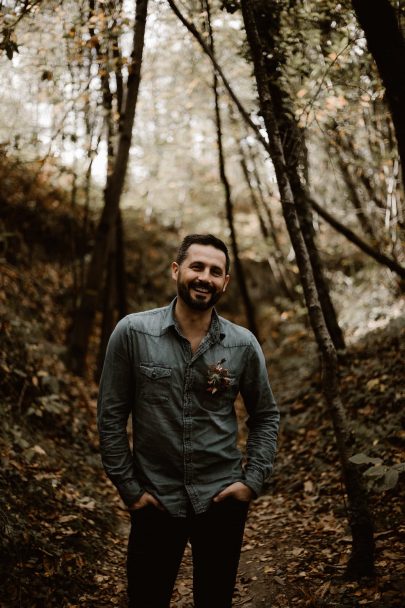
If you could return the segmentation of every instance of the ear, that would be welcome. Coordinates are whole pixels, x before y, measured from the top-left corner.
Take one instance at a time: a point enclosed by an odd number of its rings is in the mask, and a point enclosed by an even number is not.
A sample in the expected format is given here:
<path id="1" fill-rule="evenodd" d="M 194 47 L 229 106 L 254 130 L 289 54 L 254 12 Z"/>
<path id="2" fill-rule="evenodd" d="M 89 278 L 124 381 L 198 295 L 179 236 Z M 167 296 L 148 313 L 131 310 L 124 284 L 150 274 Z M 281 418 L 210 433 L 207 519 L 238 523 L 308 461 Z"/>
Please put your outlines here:
<path id="1" fill-rule="evenodd" d="M 178 275 L 179 266 L 176 262 L 172 262 L 171 269 L 172 279 L 176 281 L 177 281 Z"/>
<path id="2" fill-rule="evenodd" d="M 230 275 L 229 274 L 225 276 L 225 280 L 223 288 L 223 290 L 221 291 L 225 292 L 229 283 L 230 279 Z"/>

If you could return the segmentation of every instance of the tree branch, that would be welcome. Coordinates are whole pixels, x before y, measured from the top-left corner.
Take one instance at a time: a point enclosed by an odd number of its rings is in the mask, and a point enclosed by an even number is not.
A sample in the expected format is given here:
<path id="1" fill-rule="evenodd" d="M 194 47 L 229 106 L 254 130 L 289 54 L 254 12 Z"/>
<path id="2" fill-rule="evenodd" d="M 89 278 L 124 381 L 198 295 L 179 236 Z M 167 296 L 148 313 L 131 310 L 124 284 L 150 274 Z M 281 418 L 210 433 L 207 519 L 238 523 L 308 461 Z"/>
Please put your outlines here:
<path id="1" fill-rule="evenodd" d="M 405 279 L 405 268 L 398 263 L 393 259 L 387 256 L 383 253 L 375 249 L 363 240 L 351 230 L 342 224 L 317 203 L 312 197 L 309 201 L 313 209 L 329 224 L 337 231 L 344 235 L 349 240 L 364 252 L 381 264 L 387 266 L 391 270 L 397 274 L 403 279 Z"/>

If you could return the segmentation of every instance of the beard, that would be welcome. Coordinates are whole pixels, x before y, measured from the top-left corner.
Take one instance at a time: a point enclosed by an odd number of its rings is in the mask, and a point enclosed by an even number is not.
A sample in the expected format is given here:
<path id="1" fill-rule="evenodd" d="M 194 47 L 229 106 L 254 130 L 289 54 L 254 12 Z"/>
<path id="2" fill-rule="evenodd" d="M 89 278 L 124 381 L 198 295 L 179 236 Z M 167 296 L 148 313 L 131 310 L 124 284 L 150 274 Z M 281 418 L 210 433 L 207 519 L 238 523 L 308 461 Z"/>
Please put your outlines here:
<path id="1" fill-rule="evenodd" d="M 187 306 L 193 310 L 204 311 L 214 306 L 219 300 L 222 294 L 222 291 L 217 291 L 211 286 L 205 282 L 195 281 L 188 285 L 181 281 L 180 276 L 177 282 L 178 297 L 180 297 Z M 201 300 L 191 294 L 191 288 L 201 287 L 207 289 L 211 295 L 208 300 L 202 299 Z"/>

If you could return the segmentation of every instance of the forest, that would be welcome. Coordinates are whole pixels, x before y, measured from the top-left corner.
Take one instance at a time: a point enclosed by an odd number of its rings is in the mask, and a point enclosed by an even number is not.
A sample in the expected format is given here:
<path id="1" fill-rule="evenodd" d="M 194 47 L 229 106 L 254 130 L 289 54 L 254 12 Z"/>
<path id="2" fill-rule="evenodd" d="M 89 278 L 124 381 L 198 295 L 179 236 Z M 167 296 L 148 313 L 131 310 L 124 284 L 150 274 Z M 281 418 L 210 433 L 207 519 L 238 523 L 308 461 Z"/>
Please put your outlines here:
<path id="1" fill-rule="evenodd" d="M 231 256 L 231 283 L 217 307 L 220 315 L 250 330 L 261 344 L 281 419 L 275 468 L 264 492 L 252 501 L 247 521 L 233 605 L 246 608 L 401 608 L 405 605 L 404 520 L 404 299 L 405 277 L 404 226 L 405 142 L 405 7 L 401 0 L 75 0 L 0 0 L 0 608 L 102 608 L 127 606 L 125 565 L 130 516 L 101 464 L 96 415 L 98 387 L 108 340 L 117 322 L 128 314 L 168 305 L 177 292 L 169 270 L 182 238 L 189 233 L 212 233 L 227 242 Z M 170 608 L 193 608 L 191 553 L 187 547 L 176 583 Z M 242 451 L 248 434 L 243 400 L 238 396 L 235 405 Z"/>

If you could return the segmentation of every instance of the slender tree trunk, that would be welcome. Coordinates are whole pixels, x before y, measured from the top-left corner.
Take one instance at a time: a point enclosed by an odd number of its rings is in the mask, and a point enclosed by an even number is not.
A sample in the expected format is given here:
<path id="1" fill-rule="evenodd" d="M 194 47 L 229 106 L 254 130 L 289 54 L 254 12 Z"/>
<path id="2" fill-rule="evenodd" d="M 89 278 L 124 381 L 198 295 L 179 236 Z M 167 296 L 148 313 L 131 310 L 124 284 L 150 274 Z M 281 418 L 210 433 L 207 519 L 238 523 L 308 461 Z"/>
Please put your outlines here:
<path id="1" fill-rule="evenodd" d="M 343 133 L 336 123 L 334 126 L 334 130 L 337 140 L 337 144 L 333 141 L 330 143 L 335 147 L 341 147 L 340 155 L 346 155 L 346 161 L 349 156 L 352 165 L 356 159 L 359 161 L 357 165 L 357 171 L 355 171 L 355 179 L 359 179 L 370 200 L 372 200 L 379 209 L 385 210 L 385 205 L 376 192 L 378 187 L 365 172 L 366 166 L 371 171 L 370 163 L 355 146 L 354 140 Z M 374 151 L 369 143 L 370 154 L 373 156 Z M 375 165 L 377 166 L 380 162 L 380 158 L 377 158 Z M 366 122 L 366 115 L 364 115 L 364 119 Z"/>
<path id="2" fill-rule="evenodd" d="M 251 159 L 254 169 L 254 174 L 261 203 L 267 218 L 271 237 L 275 245 L 274 263 L 276 264 L 277 270 L 281 277 L 292 300 L 301 299 L 301 295 L 297 292 L 295 288 L 297 284 L 296 276 L 291 272 L 286 264 L 287 254 L 284 252 L 279 238 L 277 229 L 274 221 L 273 214 L 269 201 L 265 197 L 256 164 L 254 159 L 251 155 Z M 267 183 L 267 192 L 269 199 L 273 196 Z M 272 261 L 268 263 L 272 266 Z"/>
<path id="3" fill-rule="evenodd" d="M 120 120 L 121 120 L 124 109 L 124 80 L 122 71 L 123 61 L 118 32 L 119 28 L 115 18 L 111 34 L 112 40 L 112 54 L 114 65 L 114 72 L 116 89 L 116 93 L 115 95 L 117 112 Z M 115 5 L 117 0 L 111 0 L 111 12 L 114 12 Z M 119 3 L 122 4 L 122 0 L 119 0 Z"/>
<path id="4" fill-rule="evenodd" d="M 240 144 L 239 148 L 241 168 L 249 191 L 250 198 L 252 205 L 256 212 L 259 222 L 261 232 L 264 239 L 268 244 L 270 237 L 270 233 L 262 216 L 262 214 L 256 194 L 251 182 L 248 167 L 242 146 Z M 279 261 L 276 256 L 269 256 L 269 267 L 275 281 L 279 286 L 287 298 L 293 301 L 296 299 L 293 292 L 287 283 Z M 278 239 L 273 239 L 274 245 L 277 249 Z"/>
<path id="5" fill-rule="evenodd" d="M 275 246 L 276 256 L 280 261 L 286 259 L 286 255 L 282 248 L 279 238 L 278 233 L 273 217 L 271 206 L 266 198 L 254 155 L 250 144 L 248 144 L 249 159 L 253 167 L 253 172 L 257 187 L 257 192 L 258 192 L 261 204 L 265 212 L 268 223 L 270 234 Z M 268 183 L 266 183 L 266 192 L 269 199 L 273 196 Z"/>
<path id="6" fill-rule="evenodd" d="M 323 272 L 321 263 L 314 239 L 312 226 L 310 224 L 310 209 L 305 200 L 305 191 L 301 189 L 297 192 L 300 182 L 299 178 L 293 181 L 294 194 L 301 197 L 302 205 L 306 206 L 305 211 L 300 212 L 300 220 L 304 225 L 304 238 L 309 241 L 309 246 L 310 258 L 314 268 L 316 284 L 318 288 L 321 302 L 323 308 L 325 313 L 325 318 L 333 340 L 337 348 L 341 349 L 345 349 L 344 338 L 338 323 L 336 313 L 332 302 L 330 298 L 329 291 Z M 185 18 L 173 0 L 168 0 L 169 4 L 176 15 L 197 40 L 205 52 L 210 58 L 215 68 L 231 98 L 240 112 L 244 120 L 253 130 L 259 140 L 270 154 L 269 144 L 263 136 L 258 126 L 254 123 L 230 85 L 211 50 L 193 24 Z M 301 146 L 299 139 L 295 139 L 293 145 Z M 283 135 L 290 136 L 288 127 Z M 263 5 L 263 11 L 266 11 L 266 2 Z M 295 122 L 291 121 L 291 126 Z M 296 154 L 297 150 L 293 152 Z"/>
<path id="7" fill-rule="evenodd" d="M 116 278 L 117 300 L 117 308 L 119 320 L 128 314 L 127 299 L 126 261 L 125 256 L 124 229 L 122 214 L 121 210 L 119 210 L 116 229 Z"/>
<path id="8" fill-rule="evenodd" d="M 236 275 L 243 302 L 248 325 L 249 328 L 256 337 L 260 342 L 260 338 L 254 312 L 254 307 L 250 298 L 244 271 L 240 258 L 234 221 L 233 205 L 230 186 L 226 173 L 223 145 L 222 128 L 222 122 L 219 103 L 218 84 L 217 74 L 214 69 L 213 76 L 213 84 L 212 86 L 214 95 L 215 117 L 217 136 L 218 158 L 220 177 L 224 188 L 226 211 L 226 215 L 230 232 L 232 250 Z M 211 54 L 215 57 L 215 52 L 213 34 L 211 25 L 209 0 L 203 0 L 203 5 L 206 11 L 207 19 L 207 28 L 209 37 Z"/>
<path id="9" fill-rule="evenodd" d="M 122 211 L 118 208 L 116 227 L 112 238 L 111 249 L 108 255 L 103 300 L 101 330 L 101 335 L 99 344 L 95 380 L 99 381 L 101 375 L 108 339 L 118 319 L 126 315 L 125 263 L 123 245 Z M 102 75 L 101 80 L 107 143 L 107 175 L 114 170 L 115 149 L 114 142 L 119 123 L 122 119 L 124 91 L 124 83 L 122 73 L 122 60 L 117 32 L 114 28 L 117 20 L 114 18 L 110 33 L 109 58 L 103 54 L 99 42 L 95 48 L 98 62 Z M 115 78 L 115 93 L 113 96 L 110 85 L 110 74 L 112 70 Z M 110 15 L 115 15 L 115 4 L 110 1 L 108 5 Z M 92 0 L 90 5 L 93 15 L 95 7 L 94 0 Z M 113 118 L 115 107 L 118 120 Z M 113 65 L 111 69 L 108 59 L 112 59 Z M 90 29 L 90 33 L 94 36 L 95 32 Z"/>
<path id="10" fill-rule="evenodd" d="M 354 208 L 358 222 L 366 236 L 375 244 L 376 240 L 374 229 L 370 222 L 367 214 L 363 208 L 363 204 L 356 186 L 355 181 L 351 173 L 350 169 L 346 160 L 343 156 L 341 150 L 337 149 L 338 160 L 338 164 L 348 192 L 350 202 Z"/>
<path id="11" fill-rule="evenodd" d="M 93 252 L 80 305 L 75 316 L 69 344 L 70 363 L 73 371 L 80 374 L 84 373 L 89 340 L 96 310 L 98 305 L 100 289 L 103 283 L 104 273 L 114 232 L 116 228 L 116 221 L 127 168 L 140 81 L 148 0 L 137 0 L 132 53 L 128 70 L 128 74 L 125 109 L 122 119 L 118 147 L 112 172 L 107 176 L 107 183 L 104 194 L 104 205 L 96 232 Z"/>
<path id="12" fill-rule="evenodd" d="M 287 165 L 287 170 L 289 174 L 289 179 L 293 194 L 297 207 L 297 215 L 300 222 L 302 233 L 307 249 L 313 272 L 314 279 L 317 290 L 320 303 L 325 321 L 331 338 L 336 349 L 345 350 L 345 343 L 343 334 L 338 322 L 337 315 L 332 301 L 330 295 L 329 288 L 324 274 L 323 265 L 316 244 L 312 216 L 309 204 L 309 195 L 303 187 L 298 174 L 296 170 L 292 171 Z"/>
<path id="13" fill-rule="evenodd" d="M 95 42 L 94 49 L 99 70 L 102 96 L 102 102 L 104 110 L 104 119 L 106 130 L 107 152 L 107 172 L 110 173 L 112 171 L 114 156 L 115 121 L 113 119 L 113 94 L 110 85 L 110 71 L 108 63 L 108 58 L 102 50 L 92 19 L 95 16 L 97 9 L 95 0 L 89 0 L 89 34 Z"/>
<path id="14" fill-rule="evenodd" d="M 265 241 L 272 240 L 274 247 L 273 254 L 268 257 L 269 266 L 271 273 L 275 280 L 281 287 L 284 292 L 285 296 L 293 301 L 297 300 L 298 295 L 288 274 L 288 269 L 286 266 L 286 256 L 282 249 L 274 222 L 272 212 L 270 207 L 266 200 L 256 162 L 250 143 L 243 144 L 243 137 L 237 137 L 239 150 L 241 168 L 250 193 L 252 204 L 257 213 L 262 234 Z M 229 102 L 229 116 L 234 127 L 237 131 L 237 122 L 232 105 Z M 271 193 L 267 185 L 267 192 L 270 197 Z M 253 170 L 249 170 L 248 162 Z M 263 211 L 267 222 L 263 218 Z M 250 178 L 252 173 L 254 179 Z M 244 136 L 247 137 L 248 133 Z"/>
<path id="15" fill-rule="evenodd" d="M 116 322 L 127 314 L 126 289 L 125 262 L 123 236 L 122 213 L 120 209 L 117 218 L 116 228 L 108 258 L 103 299 L 101 334 L 99 345 L 95 378 L 98 383 L 100 378 L 104 361 L 107 344 Z"/>
<path id="16" fill-rule="evenodd" d="M 307 165 L 307 157 L 304 136 L 295 119 L 290 97 L 280 78 L 285 62 L 283 47 L 279 40 L 280 21 L 283 2 L 272 0 L 260 1 L 261 20 L 257 23 L 258 33 L 264 45 L 265 56 L 263 59 L 267 75 L 269 90 L 272 100 L 273 111 L 277 122 L 284 151 L 290 186 L 297 206 L 298 217 L 313 270 L 313 274 L 324 316 L 330 335 L 336 348 L 345 349 L 344 337 L 338 322 L 336 312 L 330 296 L 329 288 L 324 274 L 323 265 L 317 248 L 308 191 L 301 174 Z"/>
<path id="17" fill-rule="evenodd" d="M 117 263 L 117 235 L 115 233 L 108 256 L 106 271 L 106 278 L 103 293 L 102 318 L 101 325 L 101 334 L 99 344 L 96 369 L 94 380 L 98 382 L 100 378 L 103 366 L 104 358 L 109 338 L 117 320 L 116 317 L 117 293 L 117 283 L 116 279 Z"/>
<path id="18" fill-rule="evenodd" d="M 272 159 L 278 182 L 283 213 L 295 253 L 312 328 L 320 350 L 322 363 L 322 385 L 325 398 L 333 423 L 348 500 L 349 521 L 353 538 L 352 553 L 347 569 L 347 575 L 354 578 L 374 573 L 374 549 L 373 524 L 367 501 L 367 497 L 358 468 L 350 462 L 352 439 L 339 391 L 337 368 L 337 355 L 323 316 L 314 279 L 312 266 L 303 236 L 291 187 L 279 128 L 274 113 L 269 80 L 264 59 L 267 49 L 262 45 L 258 30 L 257 23 L 261 17 L 261 10 L 255 12 L 256 3 L 252 0 L 241 0 L 242 12 L 248 41 L 252 55 L 261 108 L 272 152 Z"/>
<path id="19" fill-rule="evenodd" d="M 352 4 L 358 20 L 366 36 L 368 48 L 374 59 L 386 90 L 386 97 L 390 109 L 395 130 L 402 167 L 403 182 L 405 186 L 405 68 L 405 40 L 397 19 L 394 8 L 389 0 L 352 0 Z"/>

